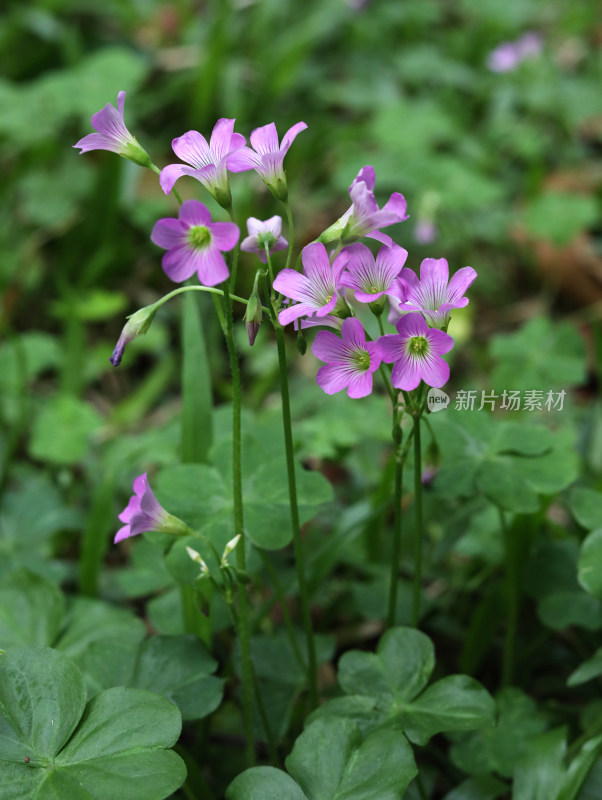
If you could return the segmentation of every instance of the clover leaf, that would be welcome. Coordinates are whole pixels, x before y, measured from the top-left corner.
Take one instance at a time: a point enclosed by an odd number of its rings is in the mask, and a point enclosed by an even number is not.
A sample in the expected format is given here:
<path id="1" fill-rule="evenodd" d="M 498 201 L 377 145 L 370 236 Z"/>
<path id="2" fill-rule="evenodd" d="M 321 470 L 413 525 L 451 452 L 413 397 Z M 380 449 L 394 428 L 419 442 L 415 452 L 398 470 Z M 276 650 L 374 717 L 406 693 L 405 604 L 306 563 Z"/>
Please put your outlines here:
<path id="1" fill-rule="evenodd" d="M 125 688 L 114 688 L 103 692 L 86 704 L 83 678 L 74 662 L 51 648 L 28 646 L 8 649 L 0 659 L 0 768 L 3 778 L 0 788 L 0 800 L 55 800 L 58 796 L 75 800 L 164 800 L 182 784 L 186 775 L 185 763 L 170 748 L 179 738 L 182 717 L 175 705 L 153 693 Z"/>
<path id="2" fill-rule="evenodd" d="M 381 638 L 375 654 L 358 651 L 351 651 L 343 655 L 339 663 L 339 682 L 346 695 L 329 701 L 318 709 L 310 719 L 318 719 L 332 715 L 351 718 L 365 732 L 388 722 L 401 728 L 412 742 L 424 746 L 434 734 L 441 732 L 473 730 L 492 725 L 494 718 L 494 701 L 487 691 L 475 679 L 462 675 L 447 676 L 424 689 L 435 666 L 434 646 L 428 637 L 415 629 L 399 627 L 389 631 Z"/>

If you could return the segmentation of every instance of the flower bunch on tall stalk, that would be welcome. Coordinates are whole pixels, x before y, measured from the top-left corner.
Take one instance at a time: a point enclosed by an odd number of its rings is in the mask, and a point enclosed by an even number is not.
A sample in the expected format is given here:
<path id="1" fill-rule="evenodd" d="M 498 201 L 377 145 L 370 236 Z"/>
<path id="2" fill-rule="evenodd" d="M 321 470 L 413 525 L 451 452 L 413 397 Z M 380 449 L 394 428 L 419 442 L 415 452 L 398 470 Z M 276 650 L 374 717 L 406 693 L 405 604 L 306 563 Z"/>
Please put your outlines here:
<path id="1" fill-rule="evenodd" d="M 323 364 L 317 371 L 317 386 L 329 395 L 345 390 L 350 397 L 359 400 L 372 393 L 376 374 L 383 384 L 392 420 L 392 438 L 395 462 L 394 521 L 387 627 L 395 626 L 402 528 L 402 487 L 404 463 L 413 440 L 414 453 L 415 562 L 412 622 L 417 626 L 420 618 L 422 553 L 422 460 L 421 431 L 428 387 L 442 388 L 449 379 L 450 369 L 444 357 L 455 344 L 447 329 L 452 311 L 469 303 L 465 293 L 478 275 L 470 266 L 460 269 L 450 278 L 445 258 L 424 258 L 418 275 L 405 265 L 409 254 L 381 229 L 408 219 L 406 199 L 396 191 L 381 208 L 375 197 L 375 171 L 370 165 L 361 168 L 349 188 L 351 205 L 347 212 L 301 250 L 295 262 L 295 236 L 284 159 L 298 134 L 308 127 L 304 122 L 295 123 L 280 140 L 274 122 L 251 131 L 249 148 L 243 135 L 234 131 L 235 119 L 219 119 L 208 140 L 199 131 L 187 131 L 171 143 L 180 162 L 158 168 L 124 124 L 125 92 L 119 93 L 117 110 L 109 104 L 91 119 L 96 131 L 75 144 L 82 152 L 97 149 L 110 150 L 156 172 L 163 192 L 175 196 L 179 204 L 178 214 L 157 220 L 150 238 L 163 251 L 162 269 L 173 282 L 181 284 L 196 276 L 200 284 L 182 286 L 129 317 L 110 360 L 115 367 L 121 362 L 127 343 L 148 329 L 159 307 L 178 294 L 194 291 L 211 292 L 229 354 L 232 377 L 232 480 L 233 502 L 232 536 L 222 556 L 215 554 L 223 576 L 216 580 L 199 553 L 189 548 L 189 556 L 201 566 L 200 581 L 212 580 L 229 603 L 240 640 L 247 761 L 254 763 L 253 697 L 262 711 L 251 659 L 247 554 L 251 544 L 247 541 L 242 489 L 241 424 L 241 378 L 234 332 L 233 300 L 246 305 L 245 319 L 251 346 L 265 317 L 276 332 L 287 474 L 296 568 L 307 647 L 306 673 L 311 707 L 318 705 L 316 654 L 299 514 L 284 328 L 292 324 L 301 338 L 303 329 L 318 327 L 310 349 Z M 125 524 L 114 538 L 116 542 L 147 530 L 186 536 L 191 529 L 158 504 L 145 474 L 134 481 L 135 494 L 120 518 Z M 282 208 L 286 219 L 286 239 L 282 234 L 282 218 L 276 214 L 266 221 L 251 217 L 246 221 L 248 236 L 241 242 L 240 223 L 234 211 L 230 175 L 254 169 Z M 215 221 L 201 199 L 181 200 L 174 185 L 183 178 L 194 178 L 216 201 L 229 218 Z M 239 249 L 256 254 L 259 262 L 249 299 L 234 295 Z M 360 319 L 363 306 L 376 318 L 381 336 L 372 340 Z M 407 415 L 413 423 L 404 440 L 402 423 Z M 286 252 L 284 265 L 272 258 L 279 251 Z M 235 551 L 236 567 L 231 567 L 226 558 Z M 382 321 L 387 304 L 389 332 Z"/>

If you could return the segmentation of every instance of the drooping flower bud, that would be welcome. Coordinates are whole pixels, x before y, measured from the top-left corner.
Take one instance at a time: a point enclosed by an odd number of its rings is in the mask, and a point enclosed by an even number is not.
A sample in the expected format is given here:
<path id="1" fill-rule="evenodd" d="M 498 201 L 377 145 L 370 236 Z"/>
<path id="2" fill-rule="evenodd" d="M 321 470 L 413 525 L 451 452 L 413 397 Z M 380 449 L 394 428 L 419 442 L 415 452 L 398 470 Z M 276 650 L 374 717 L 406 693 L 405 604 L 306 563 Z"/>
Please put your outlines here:
<path id="1" fill-rule="evenodd" d="M 249 298 L 244 317 L 246 325 L 247 333 L 250 346 L 253 346 L 261 323 L 263 318 L 263 313 L 261 301 L 259 294 L 258 283 L 258 279 L 260 272 L 263 274 L 263 270 L 257 272 L 252 292 Z"/>
<path id="2" fill-rule="evenodd" d="M 155 314 L 159 307 L 156 303 L 136 311 L 134 314 L 128 316 L 126 324 L 123 329 L 110 359 L 111 364 L 116 367 L 120 364 L 126 345 L 138 336 L 146 333 L 152 323 Z"/>

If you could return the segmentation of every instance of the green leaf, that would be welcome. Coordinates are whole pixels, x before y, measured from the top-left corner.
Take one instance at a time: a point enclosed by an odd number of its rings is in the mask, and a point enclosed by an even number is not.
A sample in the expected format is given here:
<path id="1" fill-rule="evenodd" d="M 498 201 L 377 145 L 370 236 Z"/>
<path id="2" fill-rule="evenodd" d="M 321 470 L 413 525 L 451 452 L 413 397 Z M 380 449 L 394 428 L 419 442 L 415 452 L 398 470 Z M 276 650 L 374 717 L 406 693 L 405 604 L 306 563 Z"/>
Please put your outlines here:
<path id="1" fill-rule="evenodd" d="M 292 778 L 283 771 L 270 767 L 257 767 L 247 770 L 241 774 L 231 783 L 226 792 L 226 800 L 307 800 L 307 797 Z"/>
<path id="2" fill-rule="evenodd" d="M 563 780 L 559 791 L 556 800 L 575 800 L 580 795 L 580 791 L 595 763 L 599 757 L 602 750 L 602 736 L 598 736 L 584 743 L 578 755 L 573 759 Z"/>
<path id="3" fill-rule="evenodd" d="M 584 662 L 571 674 L 567 680 L 567 686 L 572 687 L 580 685 L 602 675 L 602 648 L 598 648 L 592 657 Z"/>
<path id="4" fill-rule="evenodd" d="M 582 543 L 578 563 L 578 580 L 581 586 L 589 593 L 598 599 L 602 601 L 602 528 L 591 532 Z"/>
<path id="5" fill-rule="evenodd" d="M 571 512 L 579 524 L 584 528 L 591 530 L 598 528 L 602 528 L 602 493 L 583 487 L 577 487 L 572 491 L 569 504 Z"/>
<path id="6" fill-rule="evenodd" d="M 0 766 L 7 777 L 0 787 L 0 800 L 55 800 L 68 797 L 76 800 L 164 800 L 183 783 L 186 773 L 184 763 L 176 754 L 165 750 L 176 742 L 181 728 L 180 712 L 172 703 L 152 693 L 122 688 L 108 689 L 86 705 L 82 676 L 72 661 L 56 651 L 32 646 L 7 650 L 0 660 Z M 19 786 L 18 796 L 13 792 Z"/>
<path id="7" fill-rule="evenodd" d="M 81 667 L 94 694 L 111 687 L 120 686 L 147 690 L 159 694 L 175 703 L 180 709 L 183 719 L 202 719 L 218 707 L 222 698 L 224 681 L 212 675 L 218 664 L 211 656 L 204 645 L 194 636 L 178 636 L 151 636 L 139 645 L 128 645 L 118 641 L 106 640 L 94 643 L 88 647 L 81 661 Z"/>
<path id="8" fill-rule="evenodd" d="M 287 770 L 302 788 L 309 800 L 395 800 L 402 798 L 406 788 L 417 773 L 412 751 L 404 736 L 398 730 L 375 731 L 362 742 L 360 731 L 352 721 L 333 717 L 317 720 L 309 725 L 297 740 L 291 754 L 286 760 Z"/>
<path id="9" fill-rule="evenodd" d="M 525 751 L 515 770 L 513 800 L 552 800 L 556 798 L 559 786 L 564 776 L 565 770 L 563 764 L 566 753 L 566 731 L 563 727 L 532 738 L 526 745 Z"/>
<path id="10" fill-rule="evenodd" d="M 442 800 L 494 800 L 507 792 L 508 788 L 506 784 L 491 776 L 487 775 L 480 775 L 466 780 L 446 795 Z"/>
<path id="11" fill-rule="evenodd" d="M 580 233 L 586 230 L 598 220 L 598 209 L 596 199 L 587 195 L 563 192 L 554 192 L 550 191 L 537 197 L 527 205 L 522 220 L 529 234 L 535 237 L 543 239 L 557 245 L 568 244 Z"/>
<path id="12" fill-rule="evenodd" d="M 140 641 L 144 638 L 146 631 L 143 622 L 128 610 L 114 607 L 106 603 L 88 598 L 78 597 L 72 601 L 64 623 L 65 630 L 56 643 L 56 647 L 66 655 L 77 660 L 93 642 L 105 639 L 115 639 L 135 643 Z"/>
<path id="13" fill-rule="evenodd" d="M 184 465 L 160 471 L 156 483 L 157 497 L 163 506 L 203 534 L 210 524 L 212 530 L 221 530 L 226 541 L 232 537 L 233 504 L 231 490 L 230 447 L 223 439 L 216 447 L 215 459 L 220 470 L 204 465 Z M 246 530 L 250 540 L 259 547 L 274 550 L 291 542 L 292 534 L 286 465 L 284 455 L 268 450 L 253 437 L 245 437 L 243 452 L 243 493 Z M 297 465 L 297 483 L 300 519 L 302 525 L 314 516 L 321 505 L 332 498 L 332 487 L 320 473 L 308 471 Z"/>
<path id="14" fill-rule="evenodd" d="M 20 644 L 34 644 L 42 646 L 50 645 L 56 638 L 64 616 L 65 608 L 64 596 L 55 584 L 41 577 L 25 570 L 21 570 L 4 578 L 0 584 L 0 650 Z"/>
<path id="15" fill-rule="evenodd" d="M 435 488 L 445 497 L 470 496 L 480 492 L 500 507 L 519 513 L 529 513 L 538 509 L 540 504 L 539 495 L 556 493 L 570 484 L 577 475 L 578 461 L 569 444 L 541 425 L 519 425 L 495 418 L 485 412 L 460 411 L 449 409 L 430 418 L 442 456 L 443 462 L 436 479 Z"/>
<path id="16" fill-rule="evenodd" d="M 594 631 L 599 630 L 602 626 L 602 605 L 598 600 L 582 591 L 559 591 L 547 595 L 538 606 L 538 614 L 541 620 L 546 626 L 556 630 L 561 630 L 572 625 L 576 625 Z"/>
<path id="17" fill-rule="evenodd" d="M 311 716 L 312 720 L 334 716 L 348 716 L 363 730 L 368 731 L 375 727 L 388 723 L 400 726 L 412 741 L 422 745 L 438 732 L 472 730 L 493 724 L 495 704 L 488 692 L 475 680 L 463 675 L 450 676 L 435 683 L 416 698 L 424 688 L 434 667 L 434 655 L 432 642 L 415 628 L 393 628 L 381 638 L 376 655 L 353 650 L 341 657 L 339 668 L 339 681 L 343 689 L 354 694 L 326 702 Z"/>
<path id="18" fill-rule="evenodd" d="M 3 495 L 0 516 L 0 525 L 2 533 L 0 537 L 0 575 L 25 567 L 31 572 L 54 578 L 58 571 L 57 565 L 49 563 L 51 552 L 49 537 L 61 530 L 74 530 L 82 524 L 81 515 L 73 509 L 64 505 L 59 493 L 48 479 L 36 476 L 29 478 L 15 489 Z"/>
<path id="19" fill-rule="evenodd" d="M 424 634 L 414 628 L 397 628 L 389 631 L 381 637 L 375 654 L 358 651 L 349 651 L 341 657 L 338 667 L 338 679 L 342 689 L 348 694 L 382 698 L 385 702 L 404 701 L 413 699 L 427 684 L 435 665 L 434 647 L 430 639 Z"/>
<path id="20" fill-rule="evenodd" d="M 491 726 L 494 721 L 495 704 L 492 698 L 479 682 L 468 676 L 457 675 L 444 678 L 427 688 L 425 692 L 402 711 L 402 723 L 404 730 L 412 742 L 421 745 L 426 744 L 433 735 L 440 732 L 472 730 Z"/>
<path id="21" fill-rule="evenodd" d="M 542 316 L 530 320 L 513 333 L 494 335 L 490 347 L 492 356 L 498 363 L 493 371 L 492 382 L 497 392 L 521 390 L 521 407 L 523 407 L 524 391 L 536 389 L 542 391 L 542 408 L 546 409 L 546 403 L 550 390 L 554 391 L 552 403 L 558 401 L 557 392 L 581 384 L 585 378 L 587 367 L 584 341 L 575 326 L 567 322 L 554 321 Z M 563 396 L 563 407 L 566 408 L 566 396 Z"/>
<path id="22" fill-rule="evenodd" d="M 30 455 L 34 458 L 60 465 L 69 465 L 80 461 L 88 452 L 91 442 L 92 433 L 102 425 L 102 417 L 90 404 L 69 395 L 58 395 L 45 404 L 35 420 L 29 445 Z"/>
<path id="23" fill-rule="evenodd" d="M 497 721 L 495 725 L 481 729 L 458 739 L 454 737 L 455 741 L 450 750 L 451 759 L 456 766 L 470 774 L 496 773 L 508 778 L 512 777 L 515 766 L 522 755 L 528 742 L 536 735 L 542 732 L 546 726 L 546 717 L 538 711 L 536 703 L 518 688 L 509 687 L 501 690 L 496 698 Z"/>
<path id="24" fill-rule="evenodd" d="M 70 738 L 79 721 L 85 707 L 85 695 L 82 676 L 74 663 L 57 652 L 45 647 L 29 646 L 10 648 L 0 658 L 0 760 L 9 762 L 14 761 L 25 766 L 25 756 L 37 763 L 53 759 Z"/>

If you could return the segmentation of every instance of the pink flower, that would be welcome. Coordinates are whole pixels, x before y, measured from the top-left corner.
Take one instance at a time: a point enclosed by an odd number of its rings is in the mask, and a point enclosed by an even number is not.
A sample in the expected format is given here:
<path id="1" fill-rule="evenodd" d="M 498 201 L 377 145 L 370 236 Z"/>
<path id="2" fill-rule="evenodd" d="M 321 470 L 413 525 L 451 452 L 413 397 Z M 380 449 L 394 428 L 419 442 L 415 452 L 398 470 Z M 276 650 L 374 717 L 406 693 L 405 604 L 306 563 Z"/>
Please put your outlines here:
<path id="1" fill-rule="evenodd" d="M 249 235 L 241 242 L 241 250 L 256 253 L 263 263 L 267 263 L 266 248 L 271 252 L 287 249 L 288 242 L 281 236 L 282 222 L 281 217 L 276 215 L 265 221 L 261 221 L 253 217 L 248 218 L 247 223 L 247 227 Z"/>
<path id="2" fill-rule="evenodd" d="M 448 325 L 452 309 L 465 307 L 469 301 L 464 294 L 477 277 L 477 272 L 471 267 L 460 268 L 449 280 L 449 267 L 446 259 L 427 258 L 422 261 L 420 268 L 420 281 L 412 269 L 406 268 L 402 269 L 398 281 L 397 299 L 393 298 L 391 302 L 393 321 L 399 315 L 416 311 L 420 312 L 431 326 L 444 328 Z"/>
<path id="3" fill-rule="evenodd" d="M 302 250 L 303 275 L 292 269 L 283 269 L 276 277 L 273 284 L 275 290 L 298 302 L 279 312 L 278 318 L 281 325 L 285 325 L 302 316 L 312 316 L 315 312 L 317 317 L 322 318 L 328 316 L 335 308 L 340 297 L 339 282 L 340 275 L 347 261 L 347 254 L 341 251 L 331 266 L 324 244 L 315 242 L 308 245 Z"/>
<path id="4" fill-rule="evenodd" d="M 387 245 L 392 244 L 392 238 L 380 232 L 379 228 L 388 226 L 402 221 L 408 218 L 407 211 L 407 204 L 402 194 L 394 192 L 381 210 L 374 197 L 375 175 L 374 167 L 366 166 L 361 169 L 349 188 L 349 193 L 352 200 L 352 205 L 339 220 L 322 233 L 318 240 L 328 243 L 340 239 L 346 242 L 352 242 L 365 236 L 375 239 Z"/>
<path id="5" fill-rule="evenodd" d="M 422 380 L 431 387 L 440 388 L 449 380 L 450 367 L 441 356 L 453 348 L 453 338 L 446 333 L 437 329 L 429 329 L 422 315 L 414 313 L 403 317 L 397 323 L 397 334 L 388 334 L 379 338 L 377 342 L 380 358 L 387 363 L 394 363 L 391 379 L 394 387 L 407 391 L 417 388 Z"/>
<path id="6" fill-rule="evenodd" d="M 152 163 L 149 156 L 126 127 L 124 121 L 124 107 L 126 92 L 121 90 L 118 94 L 117 109 L 108 102 L 103 109 L 93 115 L 91 119 L 92 125 L 97 132 L 89 134 L 78 141 L 73 147 L 80 148 L 80 154 L 90 151 L 99 149 L 114 152 L 144 167 L 149 167 Z"/>
<path id="7" fill-rule="evenodd" d="M 237 153 L 245 144 L 245 139 L 241 134 L 233 132 L 235 119 L 220 118 L 213 129 L 209 143 L 198 131 L 192 130 L 173 140 L 172 147 L 175 153 L 185 164 L 171 164 L 162 169 L 160 175 L 160 185 L 165 193 L 169 194 L 177 180 L 182 176 L 187 175 L 199 180 L 217 201 L 221 206 L 228 208 L 231 203 L 231 198 L 227 171 L 238 172 L 251 168 L 241 165 L 235 157 Z"/>
<path id="8" fill-rule="evenodd" d="M 236 153 L 236 163 L 239 169 L 253 169 L 259 174 L 275 196 L 282 201 L 286 201 L 288 193 L 283 164 L 284 158 L 297 135 L 303 130 L 307 128 L 307 124 L 301 121 L 292 126 L 283 136 L 281 144 L 279 144 L 276 126 L 273 122 L 253 130 L 250 136 L 251 145 L 254 149 L 245 147 Z"/>
<path id="9" fill-rule="evenodd" d="M 524 60 L 535 57 L 541 52 L 542 46 L 541 36 L 533 32 L 527 32 L 514 42 L 504 42 L 494 49 L 489 55 L 487 59 L 487 65 L 490 70 L 499 73 L 510 72 L 517 68 Z"/>
<path id="10" fill-rule="evenodd" d="M 234 249 L 239 237 L 239 229 L 233 222 L 211 222 L 211 215 L 205 205 L 196 200 L 187 200 L 180 206 L 178 219 L 164 218 L 157 221 L 151 234 L 151 240 L 160 247 L 167 250 L 162 260 L 163 271 L 175 282 L 180 283 L 188 279 L 196 272 L 202 285 L 213 286 L 222 282 L 229 277 L 229 271 L 222 253 Z"/>
<path id="11" fill-rule="evenodd" d="M 192 532 L 184 522 L 170 514 L 159 504 L 149 484 L 146 472 L 136 477 L 133 484 L 134 494 L 130 499 L 126 507 L 119 515 L 119 519 L 126 524 L 117 533 L 114 539 L 115 544 L 125 539 L 146 532 L 154 531 L 179 535 L 185 535 Z"/>
<path id="12" fill-rule="evenodd" d="M 312 346 L 312 351 L 316 357 L 325 362 L 326 366 L 321 367 L 318 371 L 316 381 L 326 394 L 333 394 L 347 388 L 348 397 L 361 398 L 371 394 L 373 384 L 372 375 L 380 366 L 381 359 L 376 342 L 366 342 L 366 335 L 360 322 L 355 317 L 343 320 L 340 337 L 330 331 L 321 331 L 317 333 Z"/>
<path id="13" fill-rule="evenodd" d="M 403 248 L 395 244 L 381 247 L 375 259 L 368 247 L 364 244 L 358 243 L 344 249 L 348 256 L 348 260 L 345 270 L 340 278 L 339 285 L 353 289 L 357 300 L 363 303 L 370 303 L 377 300 L 385 295 L 390 295 L 398 291 L 396 280 L 408 256 L 408 252 Z"/>

